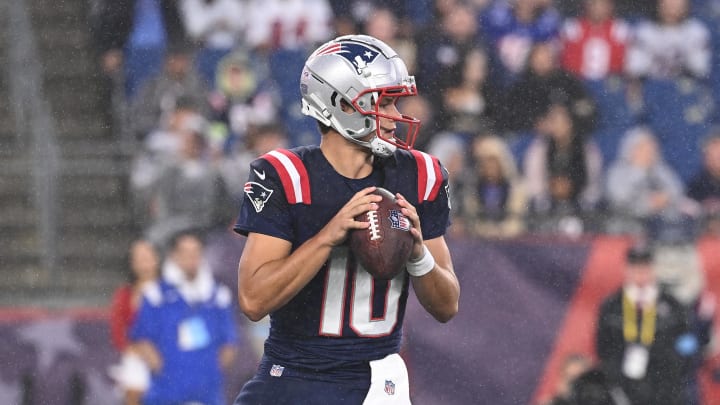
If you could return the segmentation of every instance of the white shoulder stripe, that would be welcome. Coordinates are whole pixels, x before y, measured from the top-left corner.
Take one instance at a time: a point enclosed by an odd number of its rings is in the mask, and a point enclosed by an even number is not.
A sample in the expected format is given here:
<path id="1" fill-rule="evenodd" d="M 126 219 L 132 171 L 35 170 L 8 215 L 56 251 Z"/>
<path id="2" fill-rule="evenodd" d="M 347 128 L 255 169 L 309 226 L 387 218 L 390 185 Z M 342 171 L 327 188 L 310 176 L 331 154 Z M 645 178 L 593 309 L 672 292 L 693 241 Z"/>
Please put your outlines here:
<path id="1" fill-rule="evenodd" d="M 423 201 L 428 200 L 432 190 L 437 180 L 435 171 L 432 159 L 427 153 L 421 152 L 425 165 L 425 170 L 427 175 L 427 179 L 425 188 L 425 192 L 423 197 Z"/>
<path id="2" fill-rule="evenodd" d="M 294 193 L 296 197 L 296 201 L 304 201 L 300 179 L 300 175 L 297 169 L 291 160 L 285 155 L 275 150 L 272 151 L 267 153 L 278 159 L 283 166 L 287 172 L 291 180 Z"/>

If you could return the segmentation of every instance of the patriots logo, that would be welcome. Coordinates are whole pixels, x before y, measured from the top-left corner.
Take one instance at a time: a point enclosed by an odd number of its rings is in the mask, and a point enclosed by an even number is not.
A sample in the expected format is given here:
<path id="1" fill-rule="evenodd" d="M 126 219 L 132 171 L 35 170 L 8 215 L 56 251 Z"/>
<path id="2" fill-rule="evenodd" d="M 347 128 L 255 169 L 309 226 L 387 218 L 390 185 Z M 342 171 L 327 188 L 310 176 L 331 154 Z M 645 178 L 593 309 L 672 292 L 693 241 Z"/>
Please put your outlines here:
<path id="1" fill-rule="evenodd" d="M 410 231 L 410 222 L 407 217 L 406 217 L 398 210 L 389 210 L 389 218 L 392 229 L 396 229 L 404 231 Z"/>
<path id="2" fill-rule="evenodd" d="M 344 42 L 342 43 L 332 43 L 325 47 L 320 49 L 316 52 L 316 56 L 333 54 L 337 54 L 348 60 L 355 68 L 359 75 L 365 67 L 376 59 L 379 54 L 379 52 L 363 44 L 348 42 Z"/>
<path id="3" fill-rule="evenodd" d="M 244 186 L 244 191 L 247 196 L 255 209 L 257 213 L 260 213 L 269 199 L 273 192 L 273 191 L 256 182 L 247 182 Z"/>

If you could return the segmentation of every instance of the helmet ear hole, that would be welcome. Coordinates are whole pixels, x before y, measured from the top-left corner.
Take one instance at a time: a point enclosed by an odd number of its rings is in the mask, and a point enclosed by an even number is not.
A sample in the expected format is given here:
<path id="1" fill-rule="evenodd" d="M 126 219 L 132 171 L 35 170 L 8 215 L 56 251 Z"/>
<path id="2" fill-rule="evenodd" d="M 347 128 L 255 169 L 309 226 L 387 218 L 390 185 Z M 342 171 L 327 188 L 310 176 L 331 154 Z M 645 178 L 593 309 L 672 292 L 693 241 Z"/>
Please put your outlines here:
<path id="1" fill-rule="evenodd" d="M 365 128 L 371 128 L 371 120 L 368 118 L 366 118 L 365 121 Z"/>

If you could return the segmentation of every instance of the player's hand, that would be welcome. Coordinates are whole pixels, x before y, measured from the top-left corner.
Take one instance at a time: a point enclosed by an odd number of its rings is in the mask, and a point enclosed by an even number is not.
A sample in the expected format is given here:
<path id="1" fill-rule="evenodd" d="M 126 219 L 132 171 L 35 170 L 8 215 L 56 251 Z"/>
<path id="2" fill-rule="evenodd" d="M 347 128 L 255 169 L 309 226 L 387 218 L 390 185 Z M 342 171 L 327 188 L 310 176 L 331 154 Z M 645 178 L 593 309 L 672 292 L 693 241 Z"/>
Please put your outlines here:
<path id="1" fill-rule="evenodd" d="M 411 222 L 412 226 L 410 230 L 414 240 L 413 248 L 409 260 L 413 260 L 421 257 L 424 252 L 423 244 L 424 244 L 419 216 L 414 206 L 408 202 L 403 195 L 397 192 L 396 197 L 398 205 L 402 207 L 401 211 Z"/>
<path id="2" fill-rule="evenodd" d="M 378 209 L 377 202 L 381 201 L 382 197 L 371 193 L 376 190 L 376 187 L 368 187 L 356 193 L 321 230 L 319 235 L 327 243 L 332 246 L 337 246 L 346 239 L 348 231 L 355 229 L 365 229 L 369 226 L 368 222 L 355 221 L 355 217 L 369 211 Z"/>

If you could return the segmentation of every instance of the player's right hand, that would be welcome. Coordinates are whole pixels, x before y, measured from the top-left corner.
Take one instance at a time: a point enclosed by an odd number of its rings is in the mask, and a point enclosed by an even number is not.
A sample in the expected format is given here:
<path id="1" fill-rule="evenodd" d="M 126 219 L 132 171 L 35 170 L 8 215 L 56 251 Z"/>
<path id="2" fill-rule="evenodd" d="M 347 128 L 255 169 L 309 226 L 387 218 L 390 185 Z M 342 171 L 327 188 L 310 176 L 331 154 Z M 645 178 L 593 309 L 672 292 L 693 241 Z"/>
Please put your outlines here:
<path id="1" fill-rule="evenodd" d="M 364 229 L 369 226 L 369 222 L 356 221 L 355 217 L 369 211 L 378 209 L 377 202 L 381 201 L 383 197 L 371 193 L 377 189 L 374 186 L 365 188 L 356 193 L 320 231 L 319 236 L 322 237 L 324 242 L 332 246 L 336 246 L 342 243 L 346 238 L 349 231 L 355 229 Z"/>

